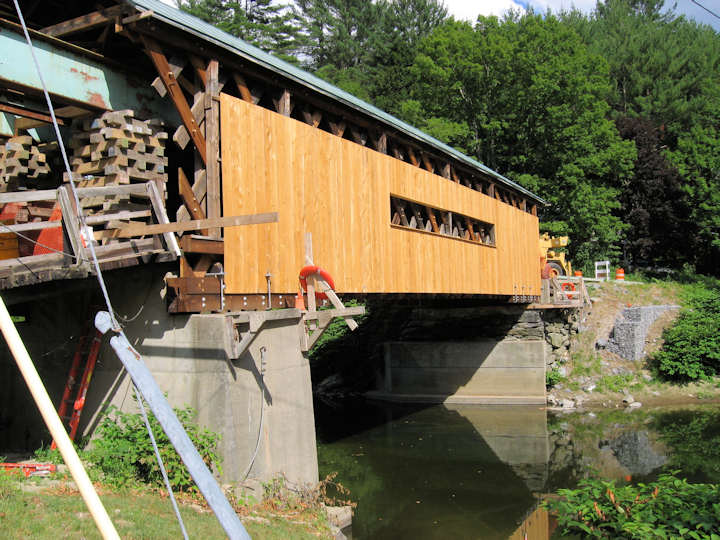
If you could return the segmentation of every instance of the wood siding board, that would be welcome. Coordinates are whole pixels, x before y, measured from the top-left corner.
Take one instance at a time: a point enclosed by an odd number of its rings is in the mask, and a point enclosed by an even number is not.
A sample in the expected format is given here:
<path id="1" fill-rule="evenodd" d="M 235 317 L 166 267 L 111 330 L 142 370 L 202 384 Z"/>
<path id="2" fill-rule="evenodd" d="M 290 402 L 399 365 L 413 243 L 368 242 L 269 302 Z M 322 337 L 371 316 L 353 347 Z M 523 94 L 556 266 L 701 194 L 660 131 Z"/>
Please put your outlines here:
<path id="1" fill-rule="evenodd" d="M 223 161 L 225 216 L 277 211 L 280 223 L 255 227 L 255 238 L 234 229 L 226 247 L 227 293 L 265 293 L 265 273 L 270 263 L 274 290 L 296 290 L 298 272 L 304 261 L 304 232 L 312 232 L 315 262 L 334 275 L 339 292 L 396 293 L 516 294 L 539 294 L 540 283 L 537 265 L 537 218 L 447 179 L 297 121 L 224 95 L 222 101 L 223 152 L 235 157 Z M 390 195 L 495 224 L 496 248 L 390 226 Z M 251 260 L 261 261 L 255 268 Z"/>

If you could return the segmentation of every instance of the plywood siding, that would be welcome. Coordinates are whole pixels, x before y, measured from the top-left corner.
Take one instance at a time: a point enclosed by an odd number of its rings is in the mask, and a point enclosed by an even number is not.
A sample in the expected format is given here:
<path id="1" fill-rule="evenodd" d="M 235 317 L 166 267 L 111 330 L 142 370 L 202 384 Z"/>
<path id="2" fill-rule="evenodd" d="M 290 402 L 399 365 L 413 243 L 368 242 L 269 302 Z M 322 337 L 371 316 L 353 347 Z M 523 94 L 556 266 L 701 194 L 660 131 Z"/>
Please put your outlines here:
<path id="1" fill-rule="evenodd" d="M 377 293 L 451 293 L 505 295 L 540 295 L 538 218 L 444 178 L 279 114 L 223 94 L 221 98 L 221 133 L 224 216 L 270 212 L 279 212 L 279 223 L 229 228 L 225 231 L 225 264 L 227 293 L 264 293 L 267 289 L 265 274 L 271 272 L 274 292 L 296 292 L 299 270 L 304 264 L 304 232 L 313 233 L 314 261 L 333 275 L 338 292 Z M 390 224 L 390 194 L 495 224 L 496 247 L 395 227 Z"/>

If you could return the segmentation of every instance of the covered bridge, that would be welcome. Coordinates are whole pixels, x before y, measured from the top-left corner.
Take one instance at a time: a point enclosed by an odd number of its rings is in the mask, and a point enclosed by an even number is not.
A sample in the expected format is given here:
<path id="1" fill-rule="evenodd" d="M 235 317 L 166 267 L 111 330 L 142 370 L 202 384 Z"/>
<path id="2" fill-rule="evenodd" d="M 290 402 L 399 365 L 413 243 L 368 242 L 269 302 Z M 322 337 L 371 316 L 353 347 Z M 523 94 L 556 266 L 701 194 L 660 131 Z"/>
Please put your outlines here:
<path id="1" fill-rule="evenodd" d="M 65 139 L 71 150 L 71 164 L 104 269 L 178 257 L 177 276 L 168 278 L 171 312 L 229 311 L 290 306 L 298 288 L 298 273 L 306 262 L 306 233 L 311 233 L 314 263 L 331 273 L 338 293 L 480 295 L 500 301 L 531 302 L 540 294 L 537 208 L 544 202 L 521 186 L 424 133 L 316 77 L 157 0 L 21 2 Z M 6 230 L 4 260 L 0 261 L 0 286 L 5 288 L 92 273 L 75 213 L 32 59 L 11 3 L 0 5 L 0 135 L 1 219 Z M 240 227 L 242 216 L 277 212 L 277 222 Z"/>

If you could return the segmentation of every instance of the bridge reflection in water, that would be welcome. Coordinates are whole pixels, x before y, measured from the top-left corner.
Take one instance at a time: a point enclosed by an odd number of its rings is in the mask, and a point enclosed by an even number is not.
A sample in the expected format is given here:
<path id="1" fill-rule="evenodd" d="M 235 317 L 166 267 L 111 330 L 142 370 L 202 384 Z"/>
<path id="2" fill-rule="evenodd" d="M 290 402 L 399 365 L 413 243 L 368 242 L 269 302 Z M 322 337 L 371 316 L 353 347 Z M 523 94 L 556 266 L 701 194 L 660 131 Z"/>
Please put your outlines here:
<path id="1" fill-rule="evenodd" d="M 489 540 L 528 539 L 548 540 L 549 526 L 547 515 L 535 509 L 548 479 L 549 448 L 546 411 L 538 407 L 441 405 L 424 408 L 362 402 L 357 408 L 338 410 L 316 405 L 321 473 L 338 472 L 337 480 L 350 490 L 352 499 L 358 502 L 353 522 L 353 538 L 480 538 Z"/>

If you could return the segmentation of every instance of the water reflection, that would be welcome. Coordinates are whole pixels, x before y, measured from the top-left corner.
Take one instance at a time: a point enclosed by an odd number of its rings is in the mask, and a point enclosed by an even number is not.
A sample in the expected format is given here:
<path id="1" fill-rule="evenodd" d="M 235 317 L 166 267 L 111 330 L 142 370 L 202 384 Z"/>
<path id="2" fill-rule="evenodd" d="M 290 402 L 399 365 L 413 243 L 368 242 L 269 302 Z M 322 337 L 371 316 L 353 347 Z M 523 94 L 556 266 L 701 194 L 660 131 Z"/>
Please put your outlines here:
<path id="1" fill-rule="evenodd" d="M 608 479 L 652 480 L 665 467 L 682 469 L 692 481 L 720 480 L 720 417 L 716 408 L 685 411 L 638 411 L 627 414 L 622 411 L 553 415 L 538 407 L 517 407 L 442 405 L 423 407 L 358 402 L 331 409 L 318 402 L 316 406 L 321 473 L 338 472 L 338 479 L 359 503 L 353 520 L 353 538 L 475 538 L 505 540 L 509 538 L 548 540 L 552 526 L 545 513 L 536 510 L 539 499 L 560 488 L 573 486 L 592 471 Z"/>

